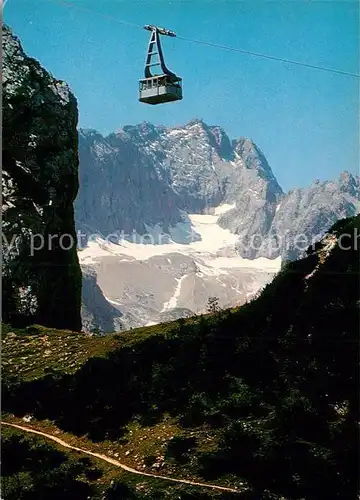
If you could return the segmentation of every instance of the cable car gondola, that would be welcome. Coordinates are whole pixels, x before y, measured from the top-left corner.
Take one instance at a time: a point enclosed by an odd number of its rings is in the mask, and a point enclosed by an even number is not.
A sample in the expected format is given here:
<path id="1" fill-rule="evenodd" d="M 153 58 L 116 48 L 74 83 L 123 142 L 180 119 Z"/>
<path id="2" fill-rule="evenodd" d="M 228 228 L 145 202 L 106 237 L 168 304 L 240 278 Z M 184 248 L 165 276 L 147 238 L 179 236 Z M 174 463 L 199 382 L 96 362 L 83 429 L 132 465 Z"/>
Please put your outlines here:
<path id="1" fill-rule="evenodd" d="M 139 80 L 139 101 L 152 105 L 176 101 L 182 99 L 182 79 L 168 69 L 165 64 L 160 41 L 160 35 L 165 35 L 175 37 L 175 33 L 169 30 L 151 25 L 145 25 L 144 29 L 151 31 L 151 35 L 145 65 L 145 78 Z M 160 66 L 162 73 L 154 76 L 151 72 L 151 67 Z M 153 56 L 157 56 L 157 62 L 152 62 Z"/>

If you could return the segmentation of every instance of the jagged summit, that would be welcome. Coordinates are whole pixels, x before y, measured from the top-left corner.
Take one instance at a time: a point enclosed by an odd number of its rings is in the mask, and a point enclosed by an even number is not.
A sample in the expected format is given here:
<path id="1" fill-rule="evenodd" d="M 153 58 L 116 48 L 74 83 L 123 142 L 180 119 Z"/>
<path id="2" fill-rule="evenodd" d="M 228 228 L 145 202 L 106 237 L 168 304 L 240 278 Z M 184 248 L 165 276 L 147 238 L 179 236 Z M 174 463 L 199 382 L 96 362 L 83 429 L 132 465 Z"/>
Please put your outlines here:
<path id="1" fill-rule="evenodd" d="M 207 126 L 203 119 L 198 117 L 196 117 L 190 120 L 189 121 L 186 126 L 198 125 L 202 126 L 207 127 Z"/>
<path id="2" fill-rule="evenodd" d="M 141 123 L 136 125 L 125 125 L 121 130 L 126 133 L 137 139 L 141 139 L 149 141 L 154 140 L 158 135 L 161 128 L 154 125 L 149 122 L 145 121 Z"/>
<path id="3" fill-rule="evenodd" d="M 355 176 L 347 171 L 345 171 L 340 174 L 338 182 L 339 184 L 340 191 L 344 193 L 348 193 L 349 195 L 355 197 L 358 201 L 360 197 L 359 180 L 359 176 Z"/>
<path id="4" fill-rule="evenodd" d="M 96 129 L 88 128 L 79 128 L 79 136 L 80 136 L 85 139 L 95 139 L 93 138 L 103 139 L 103 137 Z"/>

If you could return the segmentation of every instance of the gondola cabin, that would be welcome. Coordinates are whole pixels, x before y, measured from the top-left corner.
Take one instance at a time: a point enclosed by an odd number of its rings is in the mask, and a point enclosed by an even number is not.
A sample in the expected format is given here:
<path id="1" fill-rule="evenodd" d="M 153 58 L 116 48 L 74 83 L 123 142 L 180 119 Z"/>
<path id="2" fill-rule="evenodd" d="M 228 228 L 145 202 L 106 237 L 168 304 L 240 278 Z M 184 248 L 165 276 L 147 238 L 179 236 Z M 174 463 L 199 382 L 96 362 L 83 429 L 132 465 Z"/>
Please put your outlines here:
<path id="1" fill-rule="evenodd" d="M 144 28 L 152 32 L 150 39 L 145 66 L 145 77 L 139 81 L 139 101 L 145 103 L 153 105 L 181 100 L 183 96 L 182 93 L 182 79 L 167 69 L 164 60 L 159 35 L 176 36 L 174 32 L 153 26 L 147 25 Z M 153 75 L 150 68 L 156 66 L 160 66 L 161 70 L 161 74 Z M 157 56 L 157 62 L 152 62 L 154 56 Z"/>
<path id="2" fill-rule="evenodd" d="M 162 75 L 140 80 L 139 84 L 140 86 L 139 90 L 140 94 L 139 101 L 149 104 L 157 104 L 175 101 L 182 99 L 182 81 L 180 77 L 171 78 L 167 75 Z"/>

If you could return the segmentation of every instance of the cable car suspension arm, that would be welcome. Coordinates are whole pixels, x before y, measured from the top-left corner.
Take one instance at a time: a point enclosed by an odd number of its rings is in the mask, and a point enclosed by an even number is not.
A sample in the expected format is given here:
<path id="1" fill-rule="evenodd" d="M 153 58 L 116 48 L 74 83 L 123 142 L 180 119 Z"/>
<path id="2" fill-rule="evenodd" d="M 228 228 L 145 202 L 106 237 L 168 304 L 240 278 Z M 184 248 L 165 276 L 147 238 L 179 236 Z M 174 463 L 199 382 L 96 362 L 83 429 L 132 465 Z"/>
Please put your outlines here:
<path id="1" fill-rule="evenodd" d="M 160 66 L 163 74 L 175 77 L 177 76 L 167 68 L 165 63 L 161 45 L 159 35 L 164 35 L 174 37 L 177 35 L 174 32 L 166 29 L 151 25 L 145 25 L 144 29 L 151 31 L 151 34 L 148 49 L 145 65 L 145 78 L 150 78 L 154 76 L 151 72 L 150 68 L 156 66 Z M 157 62 L 152 62 L 152 58 L 158 55 Z"/>

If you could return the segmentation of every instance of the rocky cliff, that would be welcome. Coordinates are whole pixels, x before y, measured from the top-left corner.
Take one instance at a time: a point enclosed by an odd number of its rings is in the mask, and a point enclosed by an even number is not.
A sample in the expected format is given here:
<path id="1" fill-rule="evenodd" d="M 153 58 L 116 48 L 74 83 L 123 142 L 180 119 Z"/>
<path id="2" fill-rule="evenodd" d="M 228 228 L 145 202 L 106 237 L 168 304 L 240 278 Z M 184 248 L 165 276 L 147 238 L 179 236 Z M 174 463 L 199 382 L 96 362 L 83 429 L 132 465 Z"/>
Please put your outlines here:
<path id="1" fill-rule="evenodd" d="M 280 250 L 282 257 L 292 261 L 302 255 L 309 245 L 320 239 L 325 234 L 326 228 L 331 226 L 338 220 L 356 215 L 359 211 L 360 207 L 359 201 L 360 197 L 360 178 L 345 171 L 340 174 L 339 178 L 331 181 L 314 181 L 307 189 L 293 189 L 280 199 L 270 227 L 258 252 L 258 256 L 277 256 Z"/>
<path id="2" fill-rule="evenodd" d="M 104 296 L 102 291 L 97 283 L 97 276 L 95 270 L 88 266 L 83 266 L 82 269 L 83 274 L 82 289 L 82 306 L 81 310 L 83 329 L 86 331 L 113 332 L 121 330 L 123 326 L 121 321 L 122 313 L 108 302 Z"/>
<path id="3" fill-rule="evenodd" d="M 147 227 L 152 227 L 158 224 L 163 225 L 165 232 L 172 225 L 187 219 L 186 214 L 181 211 L 181 201 L 179 197 L 171 188 L 166 178 L 157 172 L 154 164 L 151 160 L 126 133 L 113 134 L 105 138 L 93 130 L 80 130 L 79 137 L 79 155 L 81 163 L 80 174 L 80 187 L 79 196 L 76 202 L 76 216 L 79 229 L 87 234 L 99 232 L 107 236 L 112 233 L 123 232 L 128 235 L 135 233 L 142 234 L 147 233 Z"/>
<path id="4" fill-rule="evenodd" d="M 34 60 L 25 54 L 19 41 L 7 26 L 3 25 L 2 32 L 3 64 L 3 177 L 2 182 L 3 204 L 3 233 L 4 255 L 3 280 L 3 321 L 37 322 L 47 326 L 76 330 L 81 330 L 80 308 L 81 304 L 81 273 L 77 256 L 73 203 L 78 191 L 78 167 L 77 102 L 66 83 L 55 79 Z"/>

